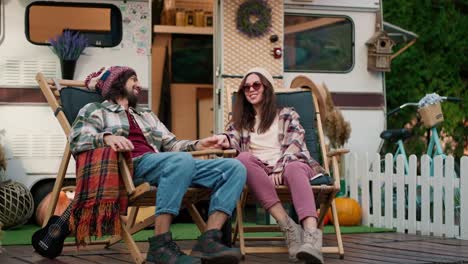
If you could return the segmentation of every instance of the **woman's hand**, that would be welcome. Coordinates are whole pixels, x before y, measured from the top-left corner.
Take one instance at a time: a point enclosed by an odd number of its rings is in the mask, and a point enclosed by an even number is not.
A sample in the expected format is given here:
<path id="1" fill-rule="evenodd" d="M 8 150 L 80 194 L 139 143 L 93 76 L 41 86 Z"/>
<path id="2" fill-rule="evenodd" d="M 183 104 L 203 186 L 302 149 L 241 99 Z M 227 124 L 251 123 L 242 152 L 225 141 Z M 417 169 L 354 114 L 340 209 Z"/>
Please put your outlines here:
<path id="1" fill-rule="evenodd" d="M 282 184 L 283 182 L 282 176 L 283 172 L 275 172 L 269 175 L 270 179 L 275 186 L 278 186 Z"/>
<path id="2" fill-rule="evenodd" d="M 111 147 L 114 151 L 119 152 L 126 152 L 131 151 L 135 148 L 134 147 L 131 141 L 126 138 L 122 136 L 106 135 L 104 137 L 104 141 L 106 145 Z"/>
<path id="3" fill-rule="evenodd" d="M 219 149 L 228 148 L 230 147 L 229 140 L 228 140 L 226 135 L 214 135 L 210 137 L 209 137 L 199 140 L 196 148 L 200 150 L 212 148 Z"/>

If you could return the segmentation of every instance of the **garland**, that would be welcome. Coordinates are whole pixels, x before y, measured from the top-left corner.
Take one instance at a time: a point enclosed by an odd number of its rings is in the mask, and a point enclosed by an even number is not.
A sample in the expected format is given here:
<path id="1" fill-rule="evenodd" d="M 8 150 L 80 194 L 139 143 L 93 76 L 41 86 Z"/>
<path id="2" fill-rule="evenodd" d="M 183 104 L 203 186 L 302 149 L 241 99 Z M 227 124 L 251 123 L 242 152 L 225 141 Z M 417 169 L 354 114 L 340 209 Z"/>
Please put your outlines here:
<path id="1" fill-rule="evenodd" d="M 271 26 L 272 14 L 271 15 L 272 10 L 265 0 L 247 0 L 239 6 L 237 13 L 236 21 L 236 25 L 237 29 L 246 35 L 250 37 L 260 37 L 268 31 Z M 250 19 L 253 16 L 259 19 L 253 23 L 252 23 Z"/>

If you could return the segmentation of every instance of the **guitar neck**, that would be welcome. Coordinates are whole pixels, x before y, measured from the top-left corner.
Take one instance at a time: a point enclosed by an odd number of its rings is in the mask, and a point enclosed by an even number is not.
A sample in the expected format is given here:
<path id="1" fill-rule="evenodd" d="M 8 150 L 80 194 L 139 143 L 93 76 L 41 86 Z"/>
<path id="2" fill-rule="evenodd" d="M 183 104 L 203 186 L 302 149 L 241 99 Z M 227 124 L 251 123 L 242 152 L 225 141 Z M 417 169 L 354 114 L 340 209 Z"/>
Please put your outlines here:
<path id="1" fill-rule="evenodd" d="M 61 220 L 68 220 L 70 218 L 72 206 L 73 206 L 73 202 L 71 202 L 68 206 L 64 212 L 60 217 Z"/>

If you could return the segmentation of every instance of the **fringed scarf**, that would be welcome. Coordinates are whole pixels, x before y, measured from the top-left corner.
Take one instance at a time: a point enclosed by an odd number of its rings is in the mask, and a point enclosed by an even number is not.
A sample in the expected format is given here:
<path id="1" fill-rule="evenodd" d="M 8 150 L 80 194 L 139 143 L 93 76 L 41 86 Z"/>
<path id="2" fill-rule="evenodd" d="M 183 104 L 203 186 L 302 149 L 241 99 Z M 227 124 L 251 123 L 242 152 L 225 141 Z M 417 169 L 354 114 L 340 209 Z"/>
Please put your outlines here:
<path id="1" fill-rule="evenodd" d="M 98 238 L 104 235 L 120 235 L 120 215 L 125 215 L 127 210 L 128 198 L 124 183 L 122 179 L 119 175 L 118 156 L 119 154 L 108 147 L 82 152 L 76 156 L 76 188 L 70 220 L 70 230 L 74 233 L 78 245 L 85 245 L 90 241 L 90 237 L 94 236 Z M 129 153 L 123 153 L 131 173 L 133 170 L 132 162 Z"/>

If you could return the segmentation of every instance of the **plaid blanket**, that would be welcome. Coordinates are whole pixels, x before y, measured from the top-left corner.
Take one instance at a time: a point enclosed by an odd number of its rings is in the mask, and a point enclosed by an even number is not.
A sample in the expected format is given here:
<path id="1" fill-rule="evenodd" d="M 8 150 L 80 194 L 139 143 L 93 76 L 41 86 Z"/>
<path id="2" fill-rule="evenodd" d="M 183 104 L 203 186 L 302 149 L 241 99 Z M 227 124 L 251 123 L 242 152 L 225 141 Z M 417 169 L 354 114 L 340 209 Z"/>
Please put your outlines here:
<path id="1" fill-rule="evenodd" d="M 107 147 L 105 148 L 99 148 L 80 153 L 75 157 L 76 161 L 76 188 L 70 220 L 70 230 L 74 233 L 78 245 L 86 245 L 90 240 L 90 236 L 100 237 L 103 235 L 120 235 L 120 215 L 125 215 L 127 210 L 128 198 L 123 180 L 119 175 L 118 158 L 120 154 Z M 123 153 L 130 170 L 132 173 L 133 168 L 131 159 L 129 153 Z"/>

